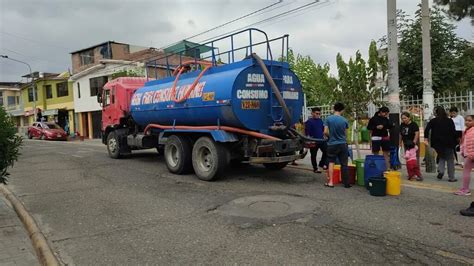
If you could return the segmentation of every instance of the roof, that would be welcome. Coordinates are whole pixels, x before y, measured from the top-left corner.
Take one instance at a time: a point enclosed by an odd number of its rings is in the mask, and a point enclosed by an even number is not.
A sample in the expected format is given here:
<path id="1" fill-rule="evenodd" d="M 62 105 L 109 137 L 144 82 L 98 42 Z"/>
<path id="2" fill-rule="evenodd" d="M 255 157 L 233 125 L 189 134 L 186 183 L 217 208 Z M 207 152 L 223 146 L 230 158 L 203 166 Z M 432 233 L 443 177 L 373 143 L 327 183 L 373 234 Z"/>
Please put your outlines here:
<path id="1" fill-rule="evenodd" d="M 56 73 L 42 72 L 40 72 L 37 71 L 30 74 L 23 75 L 22 77 L 29 78 L 32 76 L 35 78 L 40 78 L 40 76 L 40 73 L 43 77 L 42 76 L 41 78 L 51 78 L 56 77 L 60 74 Z"/>
<path id="2" fill-rule="evenodd" d="M 5 88 L 18 88 L 22 86 L 23 84 L 24 83 L 16 82 L 0 82 L 0 87 Z"/>
<path id="3" fill-rule="evenodd" d="M 101 46 L 102 46 L 109 43 L 119 44 L 126 45 L 130 45 L 126 43 L 122 43 L 113 41 L 105 41 L 107 42 L 103 42 L 99 44 L 98 44 L 85 48 L 71 52 L 69 53 L 72 54 L 73 54 L 88 50 Z"/>
<path id="4" fill-rule="evenodd" d="M 199 46 L 197 49 L 199 49 L 199 53 L 201 53 L 197 56 L 200 56 L 200 54 L 205 53 L 212 50 L 212 47 L 204 45 L 201 46 L 201 44 L 184 40 L 176 44 L 170 46 L 164 49 L 165 52 L 170 53 L 179 53 L 184 51 L 188 52 L 192 52 L 193 50 L 192 48 Z M 191 55 L 184 53 L 189 56 Z"/>

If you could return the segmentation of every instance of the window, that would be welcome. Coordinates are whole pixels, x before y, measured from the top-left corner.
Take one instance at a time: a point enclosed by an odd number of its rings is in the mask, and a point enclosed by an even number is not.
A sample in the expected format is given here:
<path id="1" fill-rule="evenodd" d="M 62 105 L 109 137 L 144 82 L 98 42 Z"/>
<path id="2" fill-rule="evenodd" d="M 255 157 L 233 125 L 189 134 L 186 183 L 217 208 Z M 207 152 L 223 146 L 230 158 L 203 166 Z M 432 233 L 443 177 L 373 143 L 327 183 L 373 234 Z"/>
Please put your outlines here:
<path id="1" fill-rule="evenodd" d="M 33 88 L 29 88 L 28 91 L 28 101 L 31 102 L 33 102 L 36 98 L 36 100 L 38 99 L 37 95 L 37 91 L 35 89 L 35 94 L 33 97 Z"/>
<path id="2" fill-rule="evenodd" d="M 103 101 L 105 107 L 106 106 L 110 105 L 110 90 L 105 90 L 104 93 L 104 97 Z"/>
<path id="3" fill-rule="evenodd" d="M 3 106 L 3 93 L 4 92 L 0 91 L 0 106 Z"/>
<path id="4" fill-rule="evenodd" d="M 101 77 L 91 78 L 90 81 L 90 96 L 97 96 L 98 93 L 102 90 L 103 86 L 107 83 L 108 79 L 108 77 L 107 76 L 103 76 Z"/>
<path id="5" fill-rule="evenodd" d="M 7 98 L 7 102 L 8 106 L 15 106 L 16 104 L 16 97 L 14 96 L 8 96 Z"/>
<path id="6" fill-rule="evenodd" d="M 68 89 L 67 82 L 63 82 L 61 83 L 57 83 L 56 85 L 57 93 L 57 97 L 61 97 L 68 96 Z"/>
<path id="7" fill-rule="evenodd" d="M 46 85 L 44 86 L 46 93 L 46 98 L 49 99 L 53 98 L 52 91 L 52 86 L 50 85 Z"/>
<path id="8" fill-rule="evenodd" d="M 81 66 L 86 65 L 93 64 L 94 62 L 94 50 L 92 49 L 90 50 L 81 52 L 79 55 L 80 59 Z"/>
<path id="9" fill-rule="evenodd" d="M 80 84 L 81 83 L 77 82 L 77 92 L 78 98 L 81 98 L 80 88 Z"/>

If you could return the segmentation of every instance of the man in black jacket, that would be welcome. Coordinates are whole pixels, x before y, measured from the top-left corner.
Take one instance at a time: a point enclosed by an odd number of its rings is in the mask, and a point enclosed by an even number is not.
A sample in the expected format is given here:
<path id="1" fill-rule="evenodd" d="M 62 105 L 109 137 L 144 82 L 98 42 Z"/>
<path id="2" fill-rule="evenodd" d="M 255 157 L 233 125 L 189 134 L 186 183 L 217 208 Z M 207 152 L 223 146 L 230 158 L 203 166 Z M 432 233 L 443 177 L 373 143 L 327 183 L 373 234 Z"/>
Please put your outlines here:
<path id="1" fill-rule="evenodd" d="M 448 182 L 456 182 L 454 167 L 454 149 L 456 145 L 456 134 L 454 122 L 448 117 L 444 108 L 440 106 L 435 108 L 435 113 L 436 117 L 430 120 L 427 125 L 424 132 L 425 139 L 425 143 L 435 149 L 439 159 L 438 166 L 438 173 L 437 177 L 440 181 L 443 177 L 445 172 L 445 164 L 447 164 L 448 176 Z"/>
<path id="2" fill-rule="evenodd" d="M 389 108 L 384 106 L 379 109 L 379 110 L 369 121 L 367 128 L 370 132 L 371 138 L 372 153 L 376 155 L 380 153 L 380 149 L 382 149 L 385 161 L 387 168 L 385 169 L 390 169 L 390 140 L 389 131 L 393 126 L 393 125 L 388 118 L 389 114 Z"/>

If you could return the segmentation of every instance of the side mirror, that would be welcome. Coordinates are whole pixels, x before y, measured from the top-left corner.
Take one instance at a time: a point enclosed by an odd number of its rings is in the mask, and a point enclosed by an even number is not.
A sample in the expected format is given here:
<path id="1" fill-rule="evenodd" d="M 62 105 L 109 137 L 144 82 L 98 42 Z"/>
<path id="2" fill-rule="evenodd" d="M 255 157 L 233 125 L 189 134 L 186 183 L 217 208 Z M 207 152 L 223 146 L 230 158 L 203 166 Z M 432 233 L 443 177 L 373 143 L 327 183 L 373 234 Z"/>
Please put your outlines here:
<path id="1" fill-rule="evenodd" d="M 100 104 L 102 104 L 102 93 L 101 92 L 97 94 L 97 102 Z"/>

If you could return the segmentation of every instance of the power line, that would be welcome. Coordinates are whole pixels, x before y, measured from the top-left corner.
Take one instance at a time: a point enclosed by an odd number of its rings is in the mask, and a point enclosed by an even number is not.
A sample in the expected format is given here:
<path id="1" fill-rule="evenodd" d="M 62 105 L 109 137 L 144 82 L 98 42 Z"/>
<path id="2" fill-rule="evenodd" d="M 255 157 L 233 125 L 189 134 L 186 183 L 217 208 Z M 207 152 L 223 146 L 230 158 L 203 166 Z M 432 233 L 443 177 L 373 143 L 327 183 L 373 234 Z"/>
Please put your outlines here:
<path id="1" fill-rule="evenodd" d="M 264 10 L 279 4 L 283 2 L 283 0 L 279 0 L 278 2 L 272 4 L 257 10 L 242 16 L 227 22 L 219 25 L 212 28 L 186 38 L 184 39 L 186 40 L 191 39 L 209 32 L 225 26 L 232 23 L 245 18 L 251 16 Z"/>
<path id="2" fill-rule="evenodd" d="M 231 34 L 240 30 L 253 26 L 269 21 L 276 19 L 280 17 L 306 9 L 311 6 L 319 3 L 319 0 L 315 0 L 315 1 L 305 4 L 284 12 L 278 14 L 262 20 L 252 23 L 240 28 L 221 34 L 217 36 L 200 41 L 200 43 L 203 43 L 226 35 Z"/>
<path id="3" fill-rule="evenodd" d="M 243 19 L 254 15 L 257 14 L 262 11 L 272 7 L 279 4 L 283 2 L 283 0 L 280 0 L 277 2 L 269 5 L 249 13 L 232 20 L 219 25 L 211 28 L 202 32 L 189 37 L 182 39 L 187 40 L 204 34 L 212 31 L 230 24 Z M 163 49 L 179 43 L 183 40 L 180 40 L 166 45 L 156 49 L 160 50 Z"/>
<path id="4" fill-rule="evenodd" d="M 2 34 L 11 36 L 17 38 L 40 44 L 40 45 L 54 47 L 64 49 L 69 51 L 71 49 L 69 48 L 68 48 L 60 46 L 47 43 L 33 39 L 32 39 L 25 37 L 14 34 L 8 32 L 2 31 L 0 31 Z"/>

